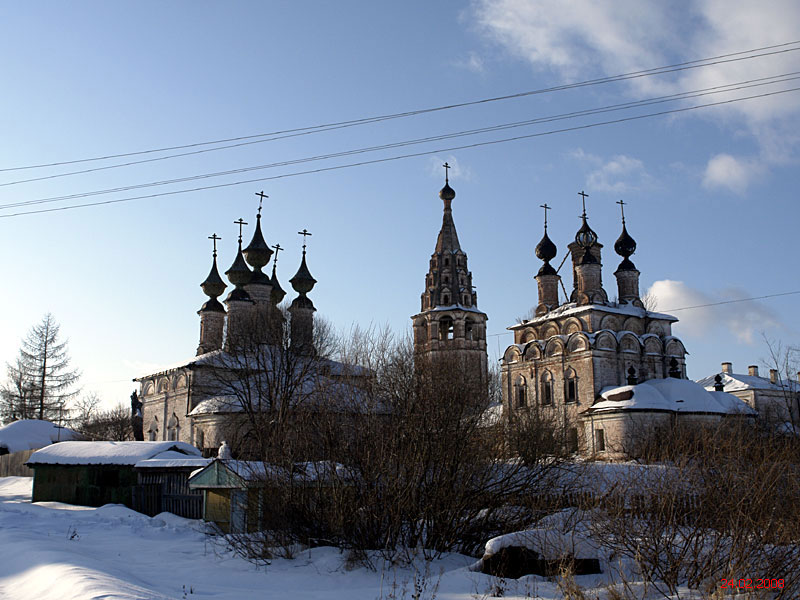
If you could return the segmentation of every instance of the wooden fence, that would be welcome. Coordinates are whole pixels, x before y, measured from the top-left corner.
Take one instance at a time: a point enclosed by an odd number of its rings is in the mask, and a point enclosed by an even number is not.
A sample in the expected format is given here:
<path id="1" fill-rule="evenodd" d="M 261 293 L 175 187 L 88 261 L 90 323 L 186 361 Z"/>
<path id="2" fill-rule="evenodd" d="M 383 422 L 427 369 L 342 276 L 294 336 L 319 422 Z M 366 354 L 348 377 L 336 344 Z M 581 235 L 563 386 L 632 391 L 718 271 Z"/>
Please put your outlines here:
<path id="1" fill-rule="evenodd" d="M 156 472 L 156 470 L 150 470 L 139 473 L 139 484 L 133 487 L 132 503 L 135 510 L 153 517 L 162 512 L 169 512 L 182 517 L 194 519 L 202 519 L 202 512 L 203 500 L 201 491 L 188 489 L 188 472 Z"/>
<path id="2" fill-rule="evenodd" d="M 24 465 L 35 450 L 27 450 L 8 454 L 0 455 L 0 477 L 15 476 L 20 476 L 33 477 L 33 470 Z"/>

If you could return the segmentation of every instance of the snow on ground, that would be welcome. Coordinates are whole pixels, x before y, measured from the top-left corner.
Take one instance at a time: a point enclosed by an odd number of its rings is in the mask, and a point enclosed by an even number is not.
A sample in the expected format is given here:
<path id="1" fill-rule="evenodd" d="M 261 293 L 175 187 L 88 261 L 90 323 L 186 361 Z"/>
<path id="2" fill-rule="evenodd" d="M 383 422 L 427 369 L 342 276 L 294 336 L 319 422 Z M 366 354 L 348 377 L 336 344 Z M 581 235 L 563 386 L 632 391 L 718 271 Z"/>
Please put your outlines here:
<path id="1" fill-rule="evenodd" d="M 31 477 L 0 477 L 0 598 L 7 600 L 229 600 L 267 599 L 374 600 L 381 598 L 411 598 L 414 588 L 415 569 L 389 567 L 375 571 L 360 567 L 347 569 L 344 555 L 334 548 L 317 548 L 300 553 L 294 560 L 277 559 L 269 566 L 259 568 L 224 551 L 201 533 L 202 523 L 165 513 L 152 519 L 117 504 L 92 509 L 51 502 L 30 504 Z M 468 600 L 487 597 L 499 582 L 491 577 L 468 570 L 474 558 L 458 555 L 451 555 L 418 568 L 418 574 L 428 570 L 428 592 L 420 597 L 444 600 Z M 535 575 L 503 583 L 506 598 L 559 598 L 555 584 Z M 579 577 L 578 582 L 590 586 L 594 579 Z"/>

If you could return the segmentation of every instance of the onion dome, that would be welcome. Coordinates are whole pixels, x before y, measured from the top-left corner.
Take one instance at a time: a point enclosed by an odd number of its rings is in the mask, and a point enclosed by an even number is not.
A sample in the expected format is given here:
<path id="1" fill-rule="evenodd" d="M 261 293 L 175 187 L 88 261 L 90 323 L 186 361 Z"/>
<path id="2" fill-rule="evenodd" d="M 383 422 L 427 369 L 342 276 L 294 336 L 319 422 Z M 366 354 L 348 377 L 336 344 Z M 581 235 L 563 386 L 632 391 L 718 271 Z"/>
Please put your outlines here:
<path id="1" fill-rule="evenodd" d="M 252 273 L 247 264 L 243 255 L 240 240 L 237 255 L 232 265 L 225 273 L 229 280 L 238 288 L 249 283 L 252 277 Z"/>
<path id="2" fill-rule="evenodd" d="M 636 249 L 636 242 L 627 232 L 625 224 L 623 222 L 623 229 L 621 234 L 614 244 L 615 252 L 626 259 L 634 253 Z"/>
<path id="3" fill-rule="evenodd" d="M 267 265 L 273 253 L 271 249 L 264 239 L 260 225 L 261 217 L 260 212 L 257 216 L 257 221 L 253 237 L 249 245 L 242 251 L 245 257 L 247 262 L 250 266 L 254 267 L 256 271 L 260 272 L 261 268 Z M 264 276 L 265 280 L 270 279 L 266 276 Z"/>
<path id="4" fill-rule="evenodd" d="M 554 258 L 557 253 L 557 249 L 555 245 L 548 236 L 546 230 L 545 231 L 544 236 L 535 248 L 535 255 L 541 260 L 548 262 Z"/>
<path id="5" fill-rule="evenodd" d="M 215 233 L 208 238 L 214 240 L 214 247 L 211 270 L 206 278 L 200 285 L 202 290 L 210 299 L 201 307 L 201 312 L 226 312 L 217 299 L 224 291 L 226 286 L 218 271 L 217 262 L 216 240 L 220 239 Z"/>
<path id="6" fill-rule="evenodd" d="M 581 247 L 587 249 L 592 246 L 597 242 L 597 235 L 588 224 L 585 212 L 582 217 L 582 225 L 576 234 L 575 239 L 576 243 Z"/>
<path id="7" fill-rule="evenodd" d="M 272 303 L 277 305 L 282 301 L 286 294 L 280 285 L 276 275 L 276 266 L 277 265 L 273 264 L 272 276 L 270 281 L 272 288 L 271 295 L 271 299 Z"/>
<path id="8" fill-rule="evenodd" d="M 455 198 L 456 194 L 454 190 L 448 185 L 450 184 L 446 182 L 445 186 L 440 190 L 439 195 L 440 198 L 445 201 L 451 201 Z"/>
<path id="9" fill-rule="evenodd" d="M 317 281 L 313 277 L 307 268 L 305 256 L 306 254 L 304 249 L 301 264 L 297 272 L 290 281 L 293 289 L 302 295 L 304 295 L 311 291 Z"/>
<path id="10" fill-rule="evenodd" d="M 227 286 L 222 279 L 218 271 L 216 257 L 214 257 L 211 269 L 206 279 L 200 285 L 204 293 L 208 296 L 213 299 L 222 294 Z"/>

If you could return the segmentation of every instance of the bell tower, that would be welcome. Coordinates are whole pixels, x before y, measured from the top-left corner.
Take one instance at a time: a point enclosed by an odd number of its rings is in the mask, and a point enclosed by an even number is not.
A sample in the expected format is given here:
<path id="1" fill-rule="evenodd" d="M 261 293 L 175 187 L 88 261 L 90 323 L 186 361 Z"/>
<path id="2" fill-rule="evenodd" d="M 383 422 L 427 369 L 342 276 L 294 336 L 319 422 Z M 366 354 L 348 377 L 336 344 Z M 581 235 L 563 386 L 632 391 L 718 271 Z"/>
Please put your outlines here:
<path id="1" fill-rule="evenodd" d="M 456 193 L 449 185 L 449 165 L 444 163 L 446 182 L 439 195 L 444 204 L 442 224 L 430 262 L 421 299 L 421 312 L 411 317 L 413 322 L 415 356 L 419 358 L 455 360 L 462 363 L 467 373 L 472 374 L 482 396 L 487 394 L 488 370 L 486 346 L 486 327 L 487 315 L 478 309 L 477 294 L 472 284 L 472 274 L 468 268 L 466 253 L 461 249 L 455 227 L 451 206 Z"/>

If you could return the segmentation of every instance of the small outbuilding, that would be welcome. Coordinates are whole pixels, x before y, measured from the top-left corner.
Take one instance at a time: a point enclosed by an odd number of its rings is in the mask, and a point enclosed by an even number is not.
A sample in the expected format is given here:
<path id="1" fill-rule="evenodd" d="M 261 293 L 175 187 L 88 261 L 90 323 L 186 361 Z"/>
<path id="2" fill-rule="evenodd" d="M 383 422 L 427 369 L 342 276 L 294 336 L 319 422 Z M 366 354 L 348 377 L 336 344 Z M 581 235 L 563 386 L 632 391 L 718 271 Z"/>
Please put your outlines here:
<path id="1" fill-rule="evenodd" d="M 128 441 L 119 442 L 107 441 L 88 442 L 68 441 L 51 445 L 32 454 L 27 463 L 34 471 L 33 502 L 54 501 L 89 506 L 99 506 L 110 503 L 118 503 L 133 508 L 133 490 L 138 481 L 134 466 L 141 461 L 157 458 L 167 452 L 172 460 L 176 455 L 199 458 L 201 454 L 199 450 L 187 443 L 172 441 L 162 442 Z"/>

